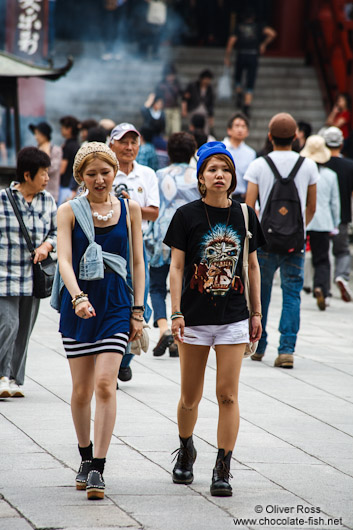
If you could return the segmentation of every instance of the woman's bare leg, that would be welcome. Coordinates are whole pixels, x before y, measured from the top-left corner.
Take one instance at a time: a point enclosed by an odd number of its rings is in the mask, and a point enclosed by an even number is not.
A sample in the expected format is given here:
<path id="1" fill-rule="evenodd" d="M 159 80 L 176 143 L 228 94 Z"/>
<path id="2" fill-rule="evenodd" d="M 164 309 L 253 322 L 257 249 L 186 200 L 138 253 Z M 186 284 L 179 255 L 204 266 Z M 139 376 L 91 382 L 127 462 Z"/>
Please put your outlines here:
<path id="1" fill-rule="evenodd" d="M 96 404 L 94 428 L 94 458 L 105 458 L 108 450 L 116 419 L 116 382 L 118 373 L 122 358 L 121 354 L 112 353 L 103 353 L 96 356 L 96 361 L 94 379 L 94 387 L 96 400 Z"/>
<path id="2" fill-rule="evenodd" d="M 91 404 L 94 388 L 94 370 L 95 356 L 89 356 L 87 357 L 69 359 L 69 364 L 71 372 L 73 388 L 72 387 L 71 406 L 72 416 L 78 440 L 79 447 L 86 447 L 90 444 L 91 410 Z"/>
<path id="3" fill-rule="evenodd" d="M 178 343 L 180 361 L 181 377 L 181 395 L 177 413 L 179 432 L 180 437 L 187 438 L 192 435 L 197 420 L 198 412 L 198 405 L 201 399 L 203 391 L 204 377 L 209 351 L 209 346 L 199 346 L 182 343 Z"/>
<path id="4" fill-rule="evenodd" d="M 239 428 L 238 386 L 241 366 L 245 349 L 245 344 L 240 344 L 236 345 L 216 345 L 217 373 L 216 393 L 219 406 L 219 415 L 217 437 L 218 448 L 224 449 L 226 455 L 229 451 L 233 451 Z"/>

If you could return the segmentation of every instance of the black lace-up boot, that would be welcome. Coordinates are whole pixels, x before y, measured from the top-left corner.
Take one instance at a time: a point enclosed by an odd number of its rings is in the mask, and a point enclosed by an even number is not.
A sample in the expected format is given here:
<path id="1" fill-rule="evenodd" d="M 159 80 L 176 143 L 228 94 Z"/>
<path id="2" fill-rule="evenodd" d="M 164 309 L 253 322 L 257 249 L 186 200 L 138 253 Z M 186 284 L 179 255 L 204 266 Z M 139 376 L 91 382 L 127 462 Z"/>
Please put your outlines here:
<path id="1" fill-rule="evenodd" d="M 79 447 L 79 451 L 82 459 L 76 478 L 76 490 L 86 490 L 87 477 L 89 472 L 92 459 L 93 455 L 93 446 L 92 441 L 89 446 L 85 447 Z"/>
<path id="2" fill-rule="evenodd" d="M 230 478 L 233 478 L 230 472 L 230 465 L 232 453 L 230 450 L 226 456 L 224 449 L 219 449 L 216 461 L 216 464 L 213 470 L 213 474 L 210 492 L 212 496 L 218 496 L 223 497 L 228 496 L 232 496 L 232 488 L 229 482 Z"/>
<path id="3" fill-rule="evenodd" d="M 175 457 L 177 460 L 172 473 L 173 481 L 174 483 L 183 484 L 191 484 L 194 478 L 193 473 L 193 465 L 196 459 L 197 453 L 195 448 L 193 444 L 192 435 L 188 438 L 180 438 L 180 448 L 174 451 L 172 454 L 177 453 Z"/>

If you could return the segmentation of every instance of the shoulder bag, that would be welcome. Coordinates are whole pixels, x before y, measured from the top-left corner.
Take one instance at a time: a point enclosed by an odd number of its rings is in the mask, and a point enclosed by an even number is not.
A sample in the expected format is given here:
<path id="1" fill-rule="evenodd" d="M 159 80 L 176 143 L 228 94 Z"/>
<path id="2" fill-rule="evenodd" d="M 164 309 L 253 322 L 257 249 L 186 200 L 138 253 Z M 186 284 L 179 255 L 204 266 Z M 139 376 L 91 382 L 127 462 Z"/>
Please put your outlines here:
<path id="1" fill-rule="evenodd" d="M 35 264 L 32 262 L 35 255 L 35 250 L 31 240 L 13 196 L 11 190 L 7 187 L 6 192 L 20 226 L 22 233 L 26 241 L 28 249 L 31 255 L 33 272 L 33 297 L 40 299 L 49 297 L 51 294 L 54 278 L 56 266 L 56 262 L 49 256 L 44 260 Z"/>
<path id="2" fill-rule="evenodd" d="M 150 328 L 144 321 L 142 334 L 140 338 L 135 340 L 131 342 L 131 353 L 135 355 L 141 355 L 141 351 L 147 352 L 149 345 L 149 336 L 146 328 Z M 131 221 L 128 200 L 124 199 L 125 206 L 126 210 L 126 219 L 128 236 L 129 250 L 129 254 L 130 272 L 132 284 L 133 286 L 133 249 L 132 244 Z"/>
<path id="3" fill-rule="evenodd" d="M 245 229 L 245 236 L 243 254 L 243 265 L 242 272 L 244 284 L 244 292 L 249 314 L 250 315 L 252 310 L 251 306 L 250 293 L 250 287 L 248 273 L 248 266 L 249 244 L 249 239 L 253 236 L 249 231 L 249 217 L 248 208 L 245 203 L 241 203 L 242 212 L 244 217 Z M 258 342 L 249 342 L 246 346 L 244 357 L 249 357 L 255 353 L 257 349 Z M 249 330 L 251 333 L 251 315 L 249 317 Z"/>

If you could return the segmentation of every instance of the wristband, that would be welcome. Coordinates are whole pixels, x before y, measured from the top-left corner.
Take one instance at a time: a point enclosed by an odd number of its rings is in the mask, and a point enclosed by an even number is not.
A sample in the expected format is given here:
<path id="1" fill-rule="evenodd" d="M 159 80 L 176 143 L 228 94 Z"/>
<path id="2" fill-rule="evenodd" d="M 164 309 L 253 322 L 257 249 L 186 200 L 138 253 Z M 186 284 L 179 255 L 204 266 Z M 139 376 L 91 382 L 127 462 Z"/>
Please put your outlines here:
<path id="1" fill-rule="evenodd" d="M 143 305 L 138 305 L 140 306 L 134 305 L 132 307 L 132 311 L 138 310 L 139 311 L 144 312 L 145 310 L 145 306 Z"/>
<path id="2" fill-rule="evenodd" d="M 258 316 L 261 318 L 262 318 L 262 313 L 260 312 L 251 312 L 251 317 Z"/>

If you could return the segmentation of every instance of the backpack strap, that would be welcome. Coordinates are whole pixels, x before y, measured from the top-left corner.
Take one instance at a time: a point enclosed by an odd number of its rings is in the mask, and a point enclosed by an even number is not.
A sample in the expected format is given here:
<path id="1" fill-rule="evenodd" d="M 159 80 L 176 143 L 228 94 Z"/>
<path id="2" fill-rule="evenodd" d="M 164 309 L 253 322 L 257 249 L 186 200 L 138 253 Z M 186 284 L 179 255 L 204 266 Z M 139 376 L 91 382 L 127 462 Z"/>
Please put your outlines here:
<path id="1" fill-rule="evenodd" d="M 299 155 L 298 159 L 295 164 L 288 176 L 285 180 L 288 182 L 294 179 L 298 172 L 305 159 L 304 157 L 300 156 Z M 274 175 L 276 179 L 282 179 L 282 177 L 279 172 L 271 157 L 267 154 L 264 158 L 268 164 Z"/>

